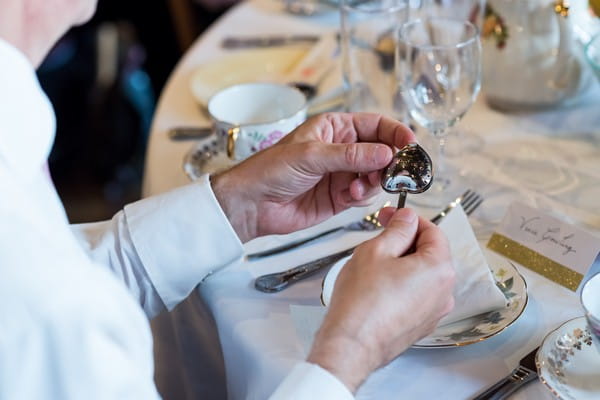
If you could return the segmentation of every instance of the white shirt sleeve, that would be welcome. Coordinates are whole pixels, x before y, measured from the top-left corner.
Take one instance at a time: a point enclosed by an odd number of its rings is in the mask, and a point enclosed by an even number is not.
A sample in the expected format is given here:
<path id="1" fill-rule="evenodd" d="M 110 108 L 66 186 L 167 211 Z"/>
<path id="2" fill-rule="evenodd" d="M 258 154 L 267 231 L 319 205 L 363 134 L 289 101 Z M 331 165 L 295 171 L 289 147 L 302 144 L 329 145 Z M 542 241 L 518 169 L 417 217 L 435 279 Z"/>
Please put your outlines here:
<path id="1" fill-rule="evenodd" d="M 297 364 L 272 395 L 269 400 L 312 400 L 317 399 L 340 400 L 350 400 L 355 399 L 353 395 L 345 385 L 329 372 L 317 365 L 306 362 Z"/>
<path id="2" fill-rule="evenodd" d="M 127 286 L 129 290 L 137 299 L 149 318 L 166 308 L 170 310 L 189 295 L 201 280 L 211 273 L 239 259 L 243 254 L 243 247 L 212 192 L 207 174 L 199 182 L 156 196 L 141 200 L 126 207 L 109 221 L 89 224 L 74 225 L 72 229 L 82 245 L 93 260 L 110 268 Z"/>
<path id="3" fill-rule="evenodd" d="M 147 318 L 123 286 L 107 268 L 92 263 L 73 238 L 65 214 L 44 167 L 54 132 L 54 116 L 49 102 L 39 86 L 34 70 L 24 55 L 10 44 L 0 39 L 0 189 L 1 196 L 0 207 L 0 400 L 46 399 L 51 400 L 70 400 L 159 399 L 153 380 L 152 339 Z"/>

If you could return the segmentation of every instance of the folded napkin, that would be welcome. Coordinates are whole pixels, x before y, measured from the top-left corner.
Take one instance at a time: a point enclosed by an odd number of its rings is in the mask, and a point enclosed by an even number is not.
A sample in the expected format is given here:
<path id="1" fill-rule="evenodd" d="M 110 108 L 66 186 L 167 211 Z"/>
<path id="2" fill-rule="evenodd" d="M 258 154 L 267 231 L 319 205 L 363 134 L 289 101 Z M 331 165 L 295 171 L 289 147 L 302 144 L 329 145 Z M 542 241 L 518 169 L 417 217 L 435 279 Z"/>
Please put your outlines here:
<path id="1" fill-rule="evenodd" d="M 507 306 L 507 300 L 496 284 L 488 264 L 465 214 L 462 207 L 455 207 L 441 222 L 439 226 L 449 239 L 451 253 L 456 271 L 456 282 L 454 290 L 455 306 L 452 312 L 441 320 L 438 326 L 444 325 Z M 338 262 L 329 272 L 324 282 L 322 298 L 324 304 L 328 304 L 334 287 L 335 279 L 348 259 L 349 257 Z"/>
<path id="2" fill-rule="evenodd" d="M 507 307 L 508 303 L 506 298 L 497 285 L 484 255 L 475 236 L 471 226 L 462 207 L 455 207 L 442 221 L 439 226 L 448 238 L 456 273 L 456 282 L 454 290 L 455 306 L 452 312 L 440 321 L 439 326 L 447 324 L 463 319 L 494 310 Z"/>

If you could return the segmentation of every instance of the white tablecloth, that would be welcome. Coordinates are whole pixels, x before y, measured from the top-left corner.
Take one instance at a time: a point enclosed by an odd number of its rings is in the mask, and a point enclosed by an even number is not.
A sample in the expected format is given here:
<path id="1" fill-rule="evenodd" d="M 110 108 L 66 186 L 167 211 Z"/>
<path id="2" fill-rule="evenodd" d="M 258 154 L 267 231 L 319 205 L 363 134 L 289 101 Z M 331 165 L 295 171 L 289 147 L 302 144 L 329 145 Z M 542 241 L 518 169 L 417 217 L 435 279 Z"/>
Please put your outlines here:
<path id="1" fill-rule="evenodd" d="M 262 399 L 267 397 L 296 362 L 306 356 L 290 316 L 289 304 L 318 304 L 322 275 L 306 280 L 278 294 L 262 294 L 253 289 L 253 276 L 283 269 L 362 241 L 367 236 L 358 234 L 336 235 L 312 245 L 309 251 L 301 250 L 256 262 L 234 265 L 206 279 L 195 294 L 172 313 L 163 315 L 153 322 L 156 343 L 157 373 L 161 389 L 167 398 L 225 398 L 225 385 L 231 399 Z M 590 79 L 587 91 L 578 99 L 558 109 L 508 115 L 489 109 L 481 95 L 460 126 L 465 132 L 466 153 L 452 160 L 462 173 L 462 185 L 474 188 L 485 196 L 485 202 L 471 219 L 479 239 L 487 239 L 511 202 L 517 199 L 534 207 L 546 210 L 600 236 L 600 84 Z M 565 321 L 582 314 L 576 295 L 524 268 L 519 268 L 528 284 L 529 303 L 522 317 L 502 333 L 480 343 L 460 348 L 408 351 L 369 379 L 356 396 L 360 399 L 417 399 L 422 398 L 467 399 L 510 372 L 521 357 L 540 344 L 545 334 Z M 166 133 L 171 126 L 207 123 L 190 93 L 189 80 L 196 65 L 224 54 L 219 44 L 225 34 L 253 34 L 283 32 L 319 32 L 335 29 L 338 20 L 334 13 L 310 17 L 294 17 L 283 13 L 281 4 L 270 0 L 256 0 L 239 4 L 224 16 L 195 43 L 176 68 L 162 94 L 152 127 L 147 155 L 143 194 L 149 196 L 189 182 L 182 169 L 183 156 L 193 144 L 168 141 Z M 319 226 L 290 236 L 300 236 L 362 216 L 366 210 L 350 210 Z M 541 383 L 537 382 L 514 394 L 513 399 L 552 398 Z M 250 251 L 291 239 L 279 237 L 266 237 L 247 244 Z"/>

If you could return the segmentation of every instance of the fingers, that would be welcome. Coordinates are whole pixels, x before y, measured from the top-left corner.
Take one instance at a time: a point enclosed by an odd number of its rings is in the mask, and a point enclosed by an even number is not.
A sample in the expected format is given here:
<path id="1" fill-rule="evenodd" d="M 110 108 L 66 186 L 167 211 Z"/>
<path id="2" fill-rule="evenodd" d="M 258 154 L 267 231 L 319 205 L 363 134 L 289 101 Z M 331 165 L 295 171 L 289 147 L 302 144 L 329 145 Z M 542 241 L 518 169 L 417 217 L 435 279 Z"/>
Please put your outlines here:
<path id="1" fill-rule="evenodd" d="M 448 240 L 440 228 L 431 222 L 423 218 L 420 218 L 417 234 L 417 239 L 415 244 L 416 252 L 408 257 L 419 257 L 427 265 L 435 266 L 434 277 L 439 281 L 438 286 L 441 290 L 445 284 L 448 293 L 451 293 L 454 285 L 455 277 L 455 271 L 453 266 L 449 247 Z M 450 312 L 453 307 L 453 299 L 449 297 L 439 318 Z"/>
<path id="2" fill-rule="evenodd" d="M 377 237 L 372 240 L 379 242 L 377 247 L 381 246 L 381 252 L 393 257 L 399 257 L 411 248 L 418 230 L 419 220 L 414 210 L 407 208 L 402 208 L 394 212 L 387 222 L 386 229 Z M 389 208 L 384 210 L 384 217 L 387 218 Z"/>
<path id="3" fill-rule="evenodd" d="M 376 114 L 364 113 L 356 113 L 352 114 L 354 127 L 356 131 L 357 137 L 360 141 L 380 142 L 400 148 L 409 143 L 416 142 L 416 138 L 413 132 L 405 125 L 394 119 Z"/>
<path id="4" fill-rule="evenodd" d="M 330 180 L 330 191 L 333 196 L 337 196 L 334 198 L 334 202 L 339 204 L 346 208 L 352 206 L 355 200 L 359 199 L 354 197 L 356 193 L 353 194 L 351 188 L 352 183 L 356 178 L 356 174 L 351 172 L 341 172 L 335 174 L 335 179 Z"/>
<path id="5" fill-rule="evenodd" d="M 440 228 L 425 218 L 419 217 L 419 221 L 417 234 L 416 247 L 417 251 L 430 254 L 439 254 L 443 250 L 447 251 L 448 247 L 447 239 Z"/>
<path id="6" fill-rule="evenodd" d="M 371 179 L 372 173 L 370 173 L 354 179 L 350 184 L 349 190 L 353 200 L 358 201 L 362 201 L 373 197 L 378 194 L 382 191 L 380 182 L 378 178 L 375 182 Z M 376 171 L 375 175 L 379 175 Z"/>
<path id="7" fill-rule="evenodd" d="M 369 172 L 381 169 L 388 165 L 391 161 L 392 157 L 392 152 L 389 146 L 377 143 L 349 143 L 347 144 L 316 144 L 307 146 L 306 151 L 301 156 L 311 172 L 319 174 L 323 174 L 333 172 Z"/>
<path id="8" fill-rule="evenodd" d="M 375 240 L 382 240 L 386 242 L 385 247 L 387 252 L 395 257 L 405 254 L 414 244 L 417 254 L 425 256 L 430 256 L 436 259 L 449 255 L 449 250 L 447 239 L 439 227 L 423 217 L 417 217 L 414 211 L 408 208 L 398 209 L 391 207 L 381 209 L 378 216 L 379 220 L 386 229 Z"/>
<path id="9" fill-rule="evenodd" d="M 397 210 L 397 208 L 395 207 L 386 207 L 382 209 L 381 209 L 378 215 L 378 218 L 380 222 L 384 227 L 388 226 L 389 222 L 394 214 Z"/>
<path id="10" fill-rule="evenodd" d="M 395 119 L 372 113 L 325 113 L 310 119 L 298 128 L 296 135 L 288 135 L 281 142 L 306 142 L 317 138 L 323 143 L 378 142 L 384 143 L 390 146 L 400 148 L 409 143 L 416 142 L 416 138 L 413 132 L 405 125 Z"/>

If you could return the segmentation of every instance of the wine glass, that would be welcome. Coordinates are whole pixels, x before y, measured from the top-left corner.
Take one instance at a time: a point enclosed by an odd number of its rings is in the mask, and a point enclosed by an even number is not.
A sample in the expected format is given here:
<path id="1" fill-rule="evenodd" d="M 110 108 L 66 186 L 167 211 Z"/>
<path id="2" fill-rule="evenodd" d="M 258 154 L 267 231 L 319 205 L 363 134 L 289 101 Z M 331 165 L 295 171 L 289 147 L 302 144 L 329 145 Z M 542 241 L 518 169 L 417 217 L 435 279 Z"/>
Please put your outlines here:
<path id="1" fill-rule="evenodd" d="M 486 0 L 418 0 L 410 10 L 412 19 L 420 19 L 429 17 L 448 18 L 463 20 L 467 20 L 475 25 L 481 34 L 486 8 Z M 462 156 L 466 152 L 480 150 L 483 144 L 483 139 L 475 132 L 471 130 L 461 122 L 452 128 L 445 146 L 447 156 L 451 159 Z M 482 71 L 482 82 L 484 80 Z"/>
<path id="2" fill-rule="evenodd" d="M 405 103 L 412 118 L 430 132 L 437 141 L 438 149 L 434 167 L 434 183 L 428 194 L 420 196 L 419 200 L 423 205 L 438 206 L 445 204 L 455 193 L 452 177 L 453 173 L 445 163 L 444 151 L 448 132 L 465 114 L 474 102 L 481 86 L 481 48 L 478 29 L 470 21 L 442 18 L 426 18 L 407 23 L 401 28 L 398 52 L 397 74 Z"/>

